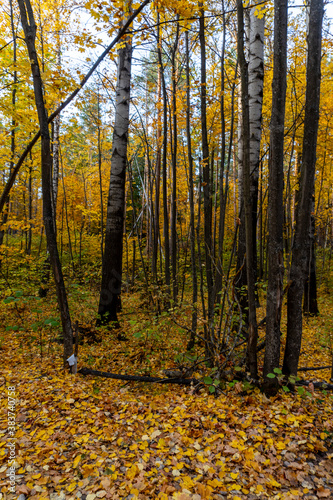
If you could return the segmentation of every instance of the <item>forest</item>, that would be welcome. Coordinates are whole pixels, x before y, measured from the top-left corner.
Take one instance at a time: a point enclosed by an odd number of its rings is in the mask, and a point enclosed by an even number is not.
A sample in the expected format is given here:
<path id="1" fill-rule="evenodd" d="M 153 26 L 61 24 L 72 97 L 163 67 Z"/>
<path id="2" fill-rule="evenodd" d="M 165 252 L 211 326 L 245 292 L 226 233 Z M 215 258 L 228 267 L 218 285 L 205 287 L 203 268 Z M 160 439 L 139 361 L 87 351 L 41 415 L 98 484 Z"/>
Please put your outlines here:
<path id="1" fill-rule="evenodd" d="M 0 499 L 91 499 L 307 499 L 333 498 L 333 269 L 333 169 L 333 38 L 330 24 L 331 4 L 322 0 L 212 0 L 145 0 L 136 3 L 131 0 L 7 0 L 0 5 L 0 352 L 1 356 Z"/>

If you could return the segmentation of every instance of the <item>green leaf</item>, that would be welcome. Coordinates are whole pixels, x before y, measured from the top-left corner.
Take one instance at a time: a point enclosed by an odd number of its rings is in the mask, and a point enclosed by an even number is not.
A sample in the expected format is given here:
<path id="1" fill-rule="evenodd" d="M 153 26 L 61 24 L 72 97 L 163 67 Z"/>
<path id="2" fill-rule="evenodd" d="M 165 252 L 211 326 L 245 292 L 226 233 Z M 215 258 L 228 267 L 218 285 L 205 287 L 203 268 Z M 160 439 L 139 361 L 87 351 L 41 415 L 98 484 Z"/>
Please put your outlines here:
<path id="1" fill-rule="evenodd" d="M 213 383 L 213 381 L 211 377 L 204 377 L 204 379 L 203 379 L 205 384 L 209 385 Z"/>
<path id="2" fill-rule="evenodd" d="M 274 368 L 273 371 L 274 373 L 278 374 L 282 374 L 282 370 L 278 368 Z"/>
<path id="3" fill-rule="evenodd" d="M 238 366 L 237 366 L 233 369 L 237 372 L 243 371 L 242 370 L 242 368 Z"/>
<path id="4" fill-rule="evenodd" d="M 143 336 L 142 332 L 135 332 L 133 335 L 134 337 L 138 339 L 143 338 Z"/>
<path id="5" fill-rule="evenodd" d="M 282 389 L 285 390 L 283 391 L 287 393 L 291 391 L 290 390 L 287 386 L 282 386 Z"/>
<path id="6" fill-rule="evenodd" d="M 267 377 L 271 379 L 276 378 L 276 375 L 273 373 L 269 373 L 268 372 Z"/>
<path id="7" fill-rule="evenodd" d="M 209 391 L 210 393 L 214 393 L 216 391 L 216 387 L 214 385 L 210 385 L 209 387 Z"/>
<path id="8" fill-rule="evenodd" d="M 15 297 L 19 297 L 23 296 L 23 291 L 19 290 L 18 289 L 15 293 Z"/>
<path id="9" fill-rule="evenodd" d="M 9 297 L 5 299 L 2 301 L 6 304 L 10 303 L 16 299 L 13 297 Z"/>

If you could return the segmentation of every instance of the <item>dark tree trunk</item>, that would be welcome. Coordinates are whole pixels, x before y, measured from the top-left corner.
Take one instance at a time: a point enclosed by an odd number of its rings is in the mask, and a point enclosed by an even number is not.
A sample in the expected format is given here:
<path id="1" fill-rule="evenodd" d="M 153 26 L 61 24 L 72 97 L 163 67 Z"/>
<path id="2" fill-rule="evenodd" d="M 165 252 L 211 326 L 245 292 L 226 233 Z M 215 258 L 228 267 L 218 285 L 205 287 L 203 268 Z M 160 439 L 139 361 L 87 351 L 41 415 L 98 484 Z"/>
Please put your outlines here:
<path id="1" fill-rule="evenodd" d="M 205 30 L 205 20 L 203 8 L 201 9 L 199 24 L 199 35 L 201 58 L 201 90 L 200 98 L 201 120 L 202 146 L 202 152 L 203 156 L 202 160 L 204 205 L 204 239 L 205 251 L 206 273 L 208 297 L 208 312 L 209 330 L 211 332 L 214 309 L 213 269 L 212 268 L 212 208 L 211 185 L 208 139 L 207 132 L 207 99 L 206 76 L 206 53 Z M 213 339 L 207 339 L 210 343 Z"/>
<path id="2" fill-rule="evenodd" d="M 172 82 L 172 123 L 173 137 L 172 160 L 172 182 L 171 205 L 170 243 L 171 255 L 172 279 L 173 301 L 176 302 L 178 293 L 177 272 L 177 233 L 176 226 L 177 204 L 177 146 L 178 142 L 177 121 L 178 120 L 177 113 L 177 97 L 176 99 L 177 85 L 176 54 L 177 53 L 179 37 L 179 23 L 177 22 L 175 41 L 172 49 L 171 60 Z"/>
<path id="3" fill-rule="evenodd" d="M 164 238 L 165 262 L 165 280 L 168 290 L 170 286 L 170 256 L 169 233 L 168 204 L 167 181 L 167 138 L 168 128 L 167 105 L 167 96 L 165 79 L 164 74 L 164 68 L 162 58 L 162 52 L 160 44 L 161 43 L 159 21 L 159 14 L 157 14 L 158 30 L 158 55 L 159 65 L 161 72 L 163 104 L 163 144 L 162 167 L 162 182 L 163 204 L 163 216 Z"/>
<path id="4" fill-rule="evenodd" d="M 316 267 L 315 238 L 315 218 L 314 214 L 315 206 L 315 199 L 313 195 L 312 199 L 313 205 L 312 204 L 311 217 L 310 244 L 310 252 L 308 257 L 307 272 L 307 278 L 305 282 L 304 294 L 303 309 L 304 314 L 311 316 L 317 316 L 319 313 L 317 298 L 317 290 Z"/>
<path id="5" fill-rule="evenodd" d="M 274 9 L 274 64 L 272 90 L 272 109 L 270 129 L 269 191 L 268 204 L 268 279 L 266 321 L 266 345 L 264 365 L 264 376 L 267 389 L 276 385 L 276 379 L 267 378 L 267 373 L 272 373 L 274 368 L 279 367 L 280 359 L 280 326 L 282 305 L 284 265 L 283 260 L 283 223 L 284 215 L 283 196 L 284 174 L 283 166 L 284 158 L 284 130 L 287 77 L 287 36 L 288 14 L 288 0 L 275 0 Z"/>
<path id="6" fill-rule="evenodd" d="M 125 181 L 126 175 L 130 96 L 132 49 L 131 40 L 127 38 L 118 52 L 118 68 L 116 92 L 116 106 L 112 148 L 110 180 L 106 220 L 105 243 L 102 266 L 102 279 L 98 312 L 99 317 L 97 325 L 112 323 L 118 327 L 118 320 L 117 313 L 120 308 L 121 302 L 122 268 L 124 215 L 125 207 Z"/>
<path id="7" fill-rule="evenodd" d="M 308 44 L 308 54 L 306 80 L 306 96 L 304 126 L 303 148 L 297 209 L 296 214 L 296 223 L 290 274 L 291 285 L 288 290 L 287 335 L 283 369 L 284 374 L 288 376 L 297 374 L 302 337 L 302 301 L 305 280 L 307 275 L 307 264 L 310 246 L 311 213 L 315 174 L 317 137 L 319 117 L 319 107 L 321 74 L 320 70 L 321 60 L 322 25 L 323 15 L 323 0 L 311 0 L 310 9 Z"/>
<path id="8" fill-rule="evenodd" d="M 257 333 L 256 310 L 255 285 L 254 253 L 253 248 L 253 238 L 252 209 L 250 183 L 250 132 L 249 109 L 248 82 L 248 70 L 244 52 L 244 26 L 243 5 L 242 0 L 237 0 L 237 14 L 238 22 L 237 45 L 241 76 L 242 98 L 242 114 L 243 170 L 243 195 L 245 214 L 246 248 L 246 263 L 247 291 L 249 312 L 248 321 L 247 367 L 250 372 L 252 378 L 257 379 Z"/>
<path id="9" fill-rule="evenodd" d="M 47 113 L 44 103 L 43 84 L 40 72 L 38 59 L 35 46 L 36 28 L 32 8 L 29 0 L 18 0 L 21 15 L 21 19 L 30 60 L 32 73 L 36 106 L 38 114 L 41 136 L 41 160 L 42 182 L 43 206 L 43 216 L 48 248 L 50 256 L 51 266 L 53 271 L 56 288 L 59 309 L 61 317 L 64 339 L 64 364 L 66 363 L 66 359 L 72 355 L 73 351 L 73 336 L 65 286 L 58 252 L 53 214 L 52 193 L 51 183 L 52 167 L 51 142 L 50 138 Z"/>
<path id="10" fill-rule="evenodd" d="M 155 182 L 155 187 L 154 228 L 153 248 L 152 257 L 152 272 L 156 282 L 157 282 L 157 276 L 158 250 L 160 238 L 160 182 L 161 172 L 162 136 L 162 114 L 160 106 L 162 95 L 162 74 L 161 67 L 158 65 L 157 100 L 158 104 L 157 115 L 157 133 L 156 146 L 157 150 L 156 155 Z"/>
<path id="11" fill-rule="evenodd" d="M 194 347 L 197 324 L 197 310 L 198 288 L 196 262 L 195 239 L 195 228 L 194 205 L 194 193 L 193 170 L 192 145 L 191 138 L 190 109 L 191 109 L 190 88 L 190 72 L 189 49 L 188 31 L 185 32 L 186 54 L 186 133 L 188 154 L 189 172 L 189 191 L 190 213 L 190 240 L 191 258 L 192 280 L 192 296 L 193 308 L 192 315 L 191 336 L 187 347 L 189 351 Z"/>

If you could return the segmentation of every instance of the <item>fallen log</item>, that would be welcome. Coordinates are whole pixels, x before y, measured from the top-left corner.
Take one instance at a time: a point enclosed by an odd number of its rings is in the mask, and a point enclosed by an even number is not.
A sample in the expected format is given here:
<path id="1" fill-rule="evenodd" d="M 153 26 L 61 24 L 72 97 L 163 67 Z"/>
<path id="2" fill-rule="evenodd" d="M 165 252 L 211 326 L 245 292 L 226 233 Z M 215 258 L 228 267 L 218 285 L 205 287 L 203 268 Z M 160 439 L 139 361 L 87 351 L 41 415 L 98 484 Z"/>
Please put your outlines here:
<path id="1" fill-rule="evenodd" d="M 332 369 L 332 366 L 323 366 L 321 367 L 312 367 L 306 368 L 308 367 L 298 368 L 298 371 L 314 371 L 321 370 Z"/>
<path id="2" fill-rule="evenodd" d="M 302 381 L 297 381 L 295 385 L 298 386 L 304 386 L 308 387 L 311 383 L 312 384 L 314 388 L 325 390 L 333 391 L 333 384 L 325 383 L 327 382 L 311 381 L 306 381 L 300 380 Z"/>
<path id="3" fill-rule="evenodd" d="M 77 372 L 85 376 L 90 375 L 114 379 L 119 380 L 131 381 L 144 382 L 164 384 L 173 384 L 184 385 L 188 386 L 192 385 L 196 386 L 201 383 L 201 382 L 194 378 L 188 378 L 190 379 L 182 378 L 163 378 L 146 376 L 132 375 L 125 375 L 117 374 L 95 370 L 83 367 Z"/>

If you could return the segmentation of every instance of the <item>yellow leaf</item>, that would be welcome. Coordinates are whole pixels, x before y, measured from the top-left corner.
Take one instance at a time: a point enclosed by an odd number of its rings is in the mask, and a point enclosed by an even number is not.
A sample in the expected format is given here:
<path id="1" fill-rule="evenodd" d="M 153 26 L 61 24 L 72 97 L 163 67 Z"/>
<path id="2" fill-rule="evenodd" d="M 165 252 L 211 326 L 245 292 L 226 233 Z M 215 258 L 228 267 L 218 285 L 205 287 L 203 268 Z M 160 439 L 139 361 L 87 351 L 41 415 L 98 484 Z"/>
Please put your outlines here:
<path id="1" fill-rule="evenodd" d="M 72 482 L 67 488 L 68 493 L 69 492 L 73 492 L 75 490 L 76 486 L 76 482 Z"/>
<path id="2" fill-rule="evenodd" d="M 137 475 L 138 471 L 138 469 L 136 465 L 135 464 L 131 466 L 130 469 L 128 469 L 126 473 L 126 477 L 131 480 Z"/>
<path id="3" fill-rule="evenodd" d="M 74 470 L 78 465 L 81 459 L 81 455 L 78 455 L 74 460 L 73 465 Z"/>
<path id="4" fill-rule="evenodd" d="M 236 479 L 237 478 L 239 474 L 237 473 L 230 473 L 230 477 L 231 475 L 232 479 Z"/>
<path id="5" fill-rule="evenodd" d="M 277 481 L 272 478 L 271 478 L 269 482 L 266 483 L 268 487 L 275 488 L 280 488 L 281 486 L 281 484 L 277 482 Z"/>
<path id="6" fill-rule="evenodd" d="M 192 481 L 191 477 L 187 476 L 185 476 L 182 480 L 181 486 L 183 489 L 187 489 L 190 490 L 194 485 L 193 481 Z"/>

